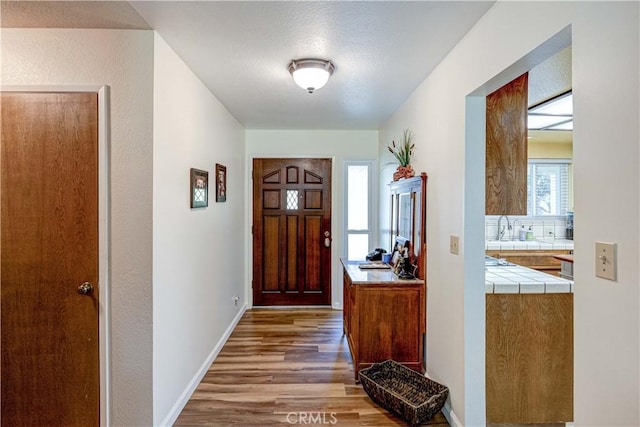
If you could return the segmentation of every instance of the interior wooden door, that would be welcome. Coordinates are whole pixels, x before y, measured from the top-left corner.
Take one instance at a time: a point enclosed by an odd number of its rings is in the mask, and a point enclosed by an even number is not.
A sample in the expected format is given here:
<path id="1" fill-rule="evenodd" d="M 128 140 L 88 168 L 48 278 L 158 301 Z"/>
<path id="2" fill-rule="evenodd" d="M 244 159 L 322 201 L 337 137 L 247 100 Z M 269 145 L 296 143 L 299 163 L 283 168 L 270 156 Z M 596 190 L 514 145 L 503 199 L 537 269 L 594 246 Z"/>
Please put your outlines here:
<path id="1" fill-rule="evenodd" d="M 0 209 L 0 248 L 1 422 L 3 426 L 99 426 L 98 240 L 98 101 L 96 93 L 21 93 L 3 92 L 1 96 Z"/>
<path id="2" fill-rule="evenodd" d="M 331 305 L 331 159 L 253 159 L 253 305 Z"/>

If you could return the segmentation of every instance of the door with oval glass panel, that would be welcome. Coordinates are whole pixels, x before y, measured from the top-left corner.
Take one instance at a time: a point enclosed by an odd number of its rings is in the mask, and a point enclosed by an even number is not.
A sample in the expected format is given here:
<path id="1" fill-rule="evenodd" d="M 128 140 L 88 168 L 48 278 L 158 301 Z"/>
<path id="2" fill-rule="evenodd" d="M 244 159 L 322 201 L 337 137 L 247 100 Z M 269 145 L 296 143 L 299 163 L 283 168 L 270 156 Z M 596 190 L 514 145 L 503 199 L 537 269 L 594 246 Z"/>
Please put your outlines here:
<path id="1" fill-rule="evenodd" d="M 330 305 L 331 301 L 331 159 L 281 159 L 262 158 L 253 160 L 253 306 L 284 305 Z"/>

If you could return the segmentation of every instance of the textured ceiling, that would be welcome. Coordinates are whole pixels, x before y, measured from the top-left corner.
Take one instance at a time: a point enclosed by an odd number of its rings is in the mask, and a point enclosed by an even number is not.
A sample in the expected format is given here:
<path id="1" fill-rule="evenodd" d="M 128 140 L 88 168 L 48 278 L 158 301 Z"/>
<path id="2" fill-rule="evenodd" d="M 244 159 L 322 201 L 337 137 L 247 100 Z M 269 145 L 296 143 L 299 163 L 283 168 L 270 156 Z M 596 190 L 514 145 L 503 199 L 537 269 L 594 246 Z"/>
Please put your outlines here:
<path id="1" fill-rule="evenodd" d="M 131 6 L 127 1 L 0 1 L 0 23 L 2 28 L 88 28 L 111 29 L 150 29 L 149 26 Z"/>
<path id="2" fill-rule="evenodd" d="M 529 79 L 528 96 L 529 106 L 537 105 L 560 94 L 564 93 L 572 89 L 572 69 L 571 55 L 572 49 L 570 45 L 529 71 Z"/>
<path id="3" fill-rule="evenodd" d="M 140 14 L 193 70 L 211 91 L 246 128 L 313 129 L 377 129 L 403 102 L 487 10 L 494 3 L 477 1 L 359 2 L 326 1 L 308 2 L 199 2 L 141 1 L 131 3 Z M 311 95 L 295 85 L 286 68 L 290 59 L 313 57 L 332 60 L 336 67 L 335 73 L 324 88 Z"/>
<path id="4" fill-rule="evenodd" d="M 150 1 L 1 1 L 0 6 L 0 26 L 5 27 L 93 28 L 153 28 L 187 64 L 209 89 L 246 128 L 285 129 L 377 129 L 401 104 L 492 5 L 494 1 L 279 1 Z M 296 86 L 287 70 L 288 61 L 307 57 L 331 58 L 337 69 L 325 87 L 311 94 Z"/>
<path id="5" fill-rule="evenodd" d="M 528 98 L 529 106 L 537 105 L 544 101 L 548 100 L 568 91 L 572 90 L 572 47 L 569 46 L 546 60 L 529 71 L 529 77 Z M 573 143 L 573 131 L 532 130 L 528 130 L 529 141 L 548 143 Z"/>

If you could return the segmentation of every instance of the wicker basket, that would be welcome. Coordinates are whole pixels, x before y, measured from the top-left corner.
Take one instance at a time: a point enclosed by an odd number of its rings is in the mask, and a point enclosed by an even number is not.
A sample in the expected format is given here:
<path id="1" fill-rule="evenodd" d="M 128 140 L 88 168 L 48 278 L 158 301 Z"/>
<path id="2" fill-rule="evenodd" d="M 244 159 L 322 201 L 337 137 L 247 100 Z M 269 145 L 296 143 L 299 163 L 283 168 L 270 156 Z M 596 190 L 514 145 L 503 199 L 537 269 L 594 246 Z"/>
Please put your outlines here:
<path id="1" fill-rule="evenodd" d="M 388 360 L 381 363 L 374 364 L 370 367 L 359 371 L 359 377 L 364 390 L 374 402 L 391 412 L 413 426 L 421 424 L 431 419 L 441 410 L 448 396 L 448 388 L 392 360 Z"/>

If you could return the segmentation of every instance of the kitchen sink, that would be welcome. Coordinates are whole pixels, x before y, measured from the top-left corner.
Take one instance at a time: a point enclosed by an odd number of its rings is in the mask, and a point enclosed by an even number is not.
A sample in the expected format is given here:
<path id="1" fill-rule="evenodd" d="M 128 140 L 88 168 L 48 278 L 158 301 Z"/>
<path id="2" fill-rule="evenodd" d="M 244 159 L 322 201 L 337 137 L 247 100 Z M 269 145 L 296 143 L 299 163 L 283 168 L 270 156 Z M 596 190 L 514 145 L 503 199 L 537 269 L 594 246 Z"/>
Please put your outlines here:
<path id="1" fill-rule="evenodd" d="M 504 259 L 500 259 L 488 256 L 485 256 L 485 266 L 514 266 L 515 264 L 508 261 Z"/>

